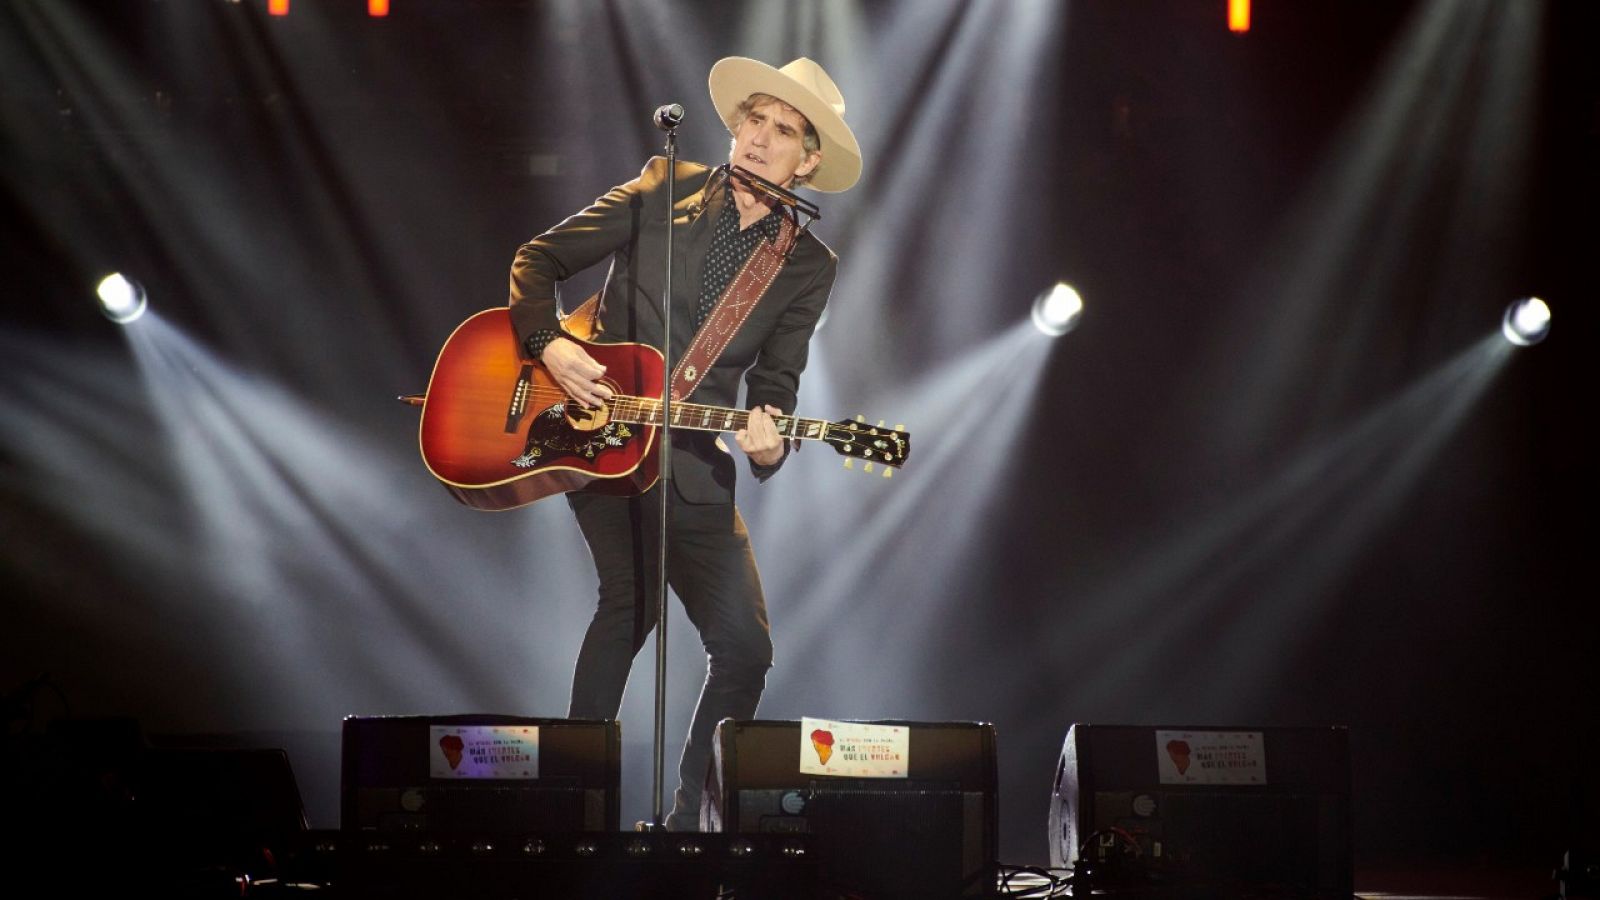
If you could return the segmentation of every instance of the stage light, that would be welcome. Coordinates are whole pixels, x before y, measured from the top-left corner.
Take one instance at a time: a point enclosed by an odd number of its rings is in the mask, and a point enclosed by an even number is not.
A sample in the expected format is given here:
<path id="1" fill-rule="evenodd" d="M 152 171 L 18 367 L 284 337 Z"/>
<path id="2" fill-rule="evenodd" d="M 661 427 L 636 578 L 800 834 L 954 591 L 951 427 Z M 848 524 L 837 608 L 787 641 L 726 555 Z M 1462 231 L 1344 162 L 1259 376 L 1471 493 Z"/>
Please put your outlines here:
<path id="1" fill-rule="evenodd" d="M 1228 27 L 1231 32 L 1243 34 L 1250 30 L 1251 5 L 1250 0 L 1229 0 L 1228 7 Z"/>
<path id="2" fill-rule="evenodd" d="M 368 0 L 368 6 L 369 16 L 374 17 L 385 17 L 389 14 L 390 4 L 390 0 Z"/>
<path id="3" fill-rule="evenodd" d="M 290 0 L 268 0 L 268 13 L 272 16 L 287 16 L 289 13 Z"/>
<path id="4" fill-rule="evenodd" d="M 115 272 L 100 280 L 96 290 L 103 313 L 114 322 L 125 325 L 139 318 L 145 311 L 147 304 L 145 291 L 138 283 Z"/>
<path id="5" fill-rule="evenodd" d="M 1512 302 L 1507 308 L 1502 321 L 1502 332 L 1506 340 L 1517 346 L 1529 346 L 1539 343 L 1548 335 L 1551 319 L 1551 312 L 1547 304 L 1541 298 L 1529 296 Z"/>
<path id="6" fill-rule="evenodd" d="M 1074 288 L 1063 282 L 1059 282 L 1039 295 L 1034 304 L 1032 314 L 1034 325 L 1043 333 L 1050 336 L 1060 336 L 1074 329 L 1083 310 L 1082 298 Z"/>

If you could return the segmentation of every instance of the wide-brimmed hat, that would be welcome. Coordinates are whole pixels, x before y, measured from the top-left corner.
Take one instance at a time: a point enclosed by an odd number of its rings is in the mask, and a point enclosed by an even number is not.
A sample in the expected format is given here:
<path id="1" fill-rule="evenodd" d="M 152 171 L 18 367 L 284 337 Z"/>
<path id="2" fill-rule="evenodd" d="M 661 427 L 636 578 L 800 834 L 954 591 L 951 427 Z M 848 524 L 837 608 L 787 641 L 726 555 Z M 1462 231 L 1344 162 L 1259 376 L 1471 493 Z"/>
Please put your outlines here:
<path id="1" fill-rule="evenodd" d="M 799 58 L 779 68 L 745 57 L 728 57 L 717 62 L 710 71 L 709 87 L 714 106 L 731 133 L 737 129 L 737 107 L 753 93 L 767 94 L 785 102 L 805 116 L 819 136 L 823 160 L 804 185 L 822 192 L 841 192 L 855 184 L 862 171 L 862 156 L 856 137 L 844 121 L 845 101 L 835 83 L 818 64 L 807 58 Z"/>

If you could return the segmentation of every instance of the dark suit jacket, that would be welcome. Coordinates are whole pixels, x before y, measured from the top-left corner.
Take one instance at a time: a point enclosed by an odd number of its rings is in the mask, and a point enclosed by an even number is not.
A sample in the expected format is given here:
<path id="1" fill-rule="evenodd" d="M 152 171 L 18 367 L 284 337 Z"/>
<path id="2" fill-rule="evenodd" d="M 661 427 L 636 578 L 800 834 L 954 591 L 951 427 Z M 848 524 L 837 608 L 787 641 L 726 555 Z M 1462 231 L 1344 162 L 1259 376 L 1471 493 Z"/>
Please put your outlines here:
<path id="1" fill-rule="evenodd" d="M 661 346 L 663 329 L 661 294 L 665 250 L 666 160 L 657 156 L 648 162 L 638 177 L 607 192 L 593 204 L 520 247 L 511 272 L 510 314 L 520 342 L 539 329 L 559 329 L 555 284 L 609 256 L 612 262 L 602 294 L 604 339 Z M 790 414 L 794 411 L 800 376 L 807 362 L 809 341 L 826 303 L 836 274 L 837 256 L 808 232 L 800 238 L 787 264 L 690 399 L 695 403 L 742 408 L 768 404 Z M 673 314 L 671 359 L 675 365 L 694 335 L 693 316 L 701 286 L 701 271 L 726 194 L 722 189 L 704 191 L 713 170 L 698 163 L 678 162 L 674 206 Z M 673 432 L 673 480 L 682 499 L 698 503 L 731 502 L 736 478 L 731 456 L 709 432 L 677 431 Z M 747 386 L 745 402 L 738 404 L 738 385 L 741 373 Z M 778 467 L 754 470 L 763 479 Z"/>

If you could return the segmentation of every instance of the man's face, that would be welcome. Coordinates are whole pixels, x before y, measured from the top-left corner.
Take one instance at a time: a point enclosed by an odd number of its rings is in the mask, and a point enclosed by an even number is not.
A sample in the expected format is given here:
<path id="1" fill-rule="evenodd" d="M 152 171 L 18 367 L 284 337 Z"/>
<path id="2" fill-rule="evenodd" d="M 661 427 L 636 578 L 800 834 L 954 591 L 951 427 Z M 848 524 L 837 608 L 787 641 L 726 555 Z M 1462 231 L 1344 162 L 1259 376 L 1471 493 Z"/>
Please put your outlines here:
<path id="1" fill-rule="evenodd" d="M 799 112 L 780 101 L 770 100 L 753 107 L 735 133 L 729 161 L 786 188 L 794 176 L 809 174 L 821 161 L 820 151 L 807 154 L 802 143 L 808 122 Z"/>

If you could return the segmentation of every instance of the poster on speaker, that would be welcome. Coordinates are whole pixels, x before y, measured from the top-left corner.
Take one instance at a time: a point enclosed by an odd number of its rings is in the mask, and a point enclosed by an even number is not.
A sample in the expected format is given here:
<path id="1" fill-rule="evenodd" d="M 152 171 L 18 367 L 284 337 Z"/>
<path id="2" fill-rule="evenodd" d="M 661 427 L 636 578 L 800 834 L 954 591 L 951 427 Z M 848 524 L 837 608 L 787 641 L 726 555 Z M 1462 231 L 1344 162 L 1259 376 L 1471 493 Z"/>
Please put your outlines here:
<path id="1" fill-rule="evenodd" d="M 906 778 L 909 767 L 909 727 L 853 722 L 844 722 L 806 717 L 801 719 L 800 740 L 800 770 L 801 774 L 844 776 L 862 778 Z"/>
<path id="2" fill-rule="evenodd" d="M 538 726 L 466 725 L 448 726 L 432 725 L 430 729 L 430 777 L 444 779 L 494 779 L 537 780 L 539 768 L 539 730 Z"/>
<path id="3" fill-rule="evenodd" d="M 1195 784 L 1242 785 L 1267 783 L 1264 740 L 1261 732 L 1157 730 L 1155 734 L 1157 770 L 1161 784 Z"/>

